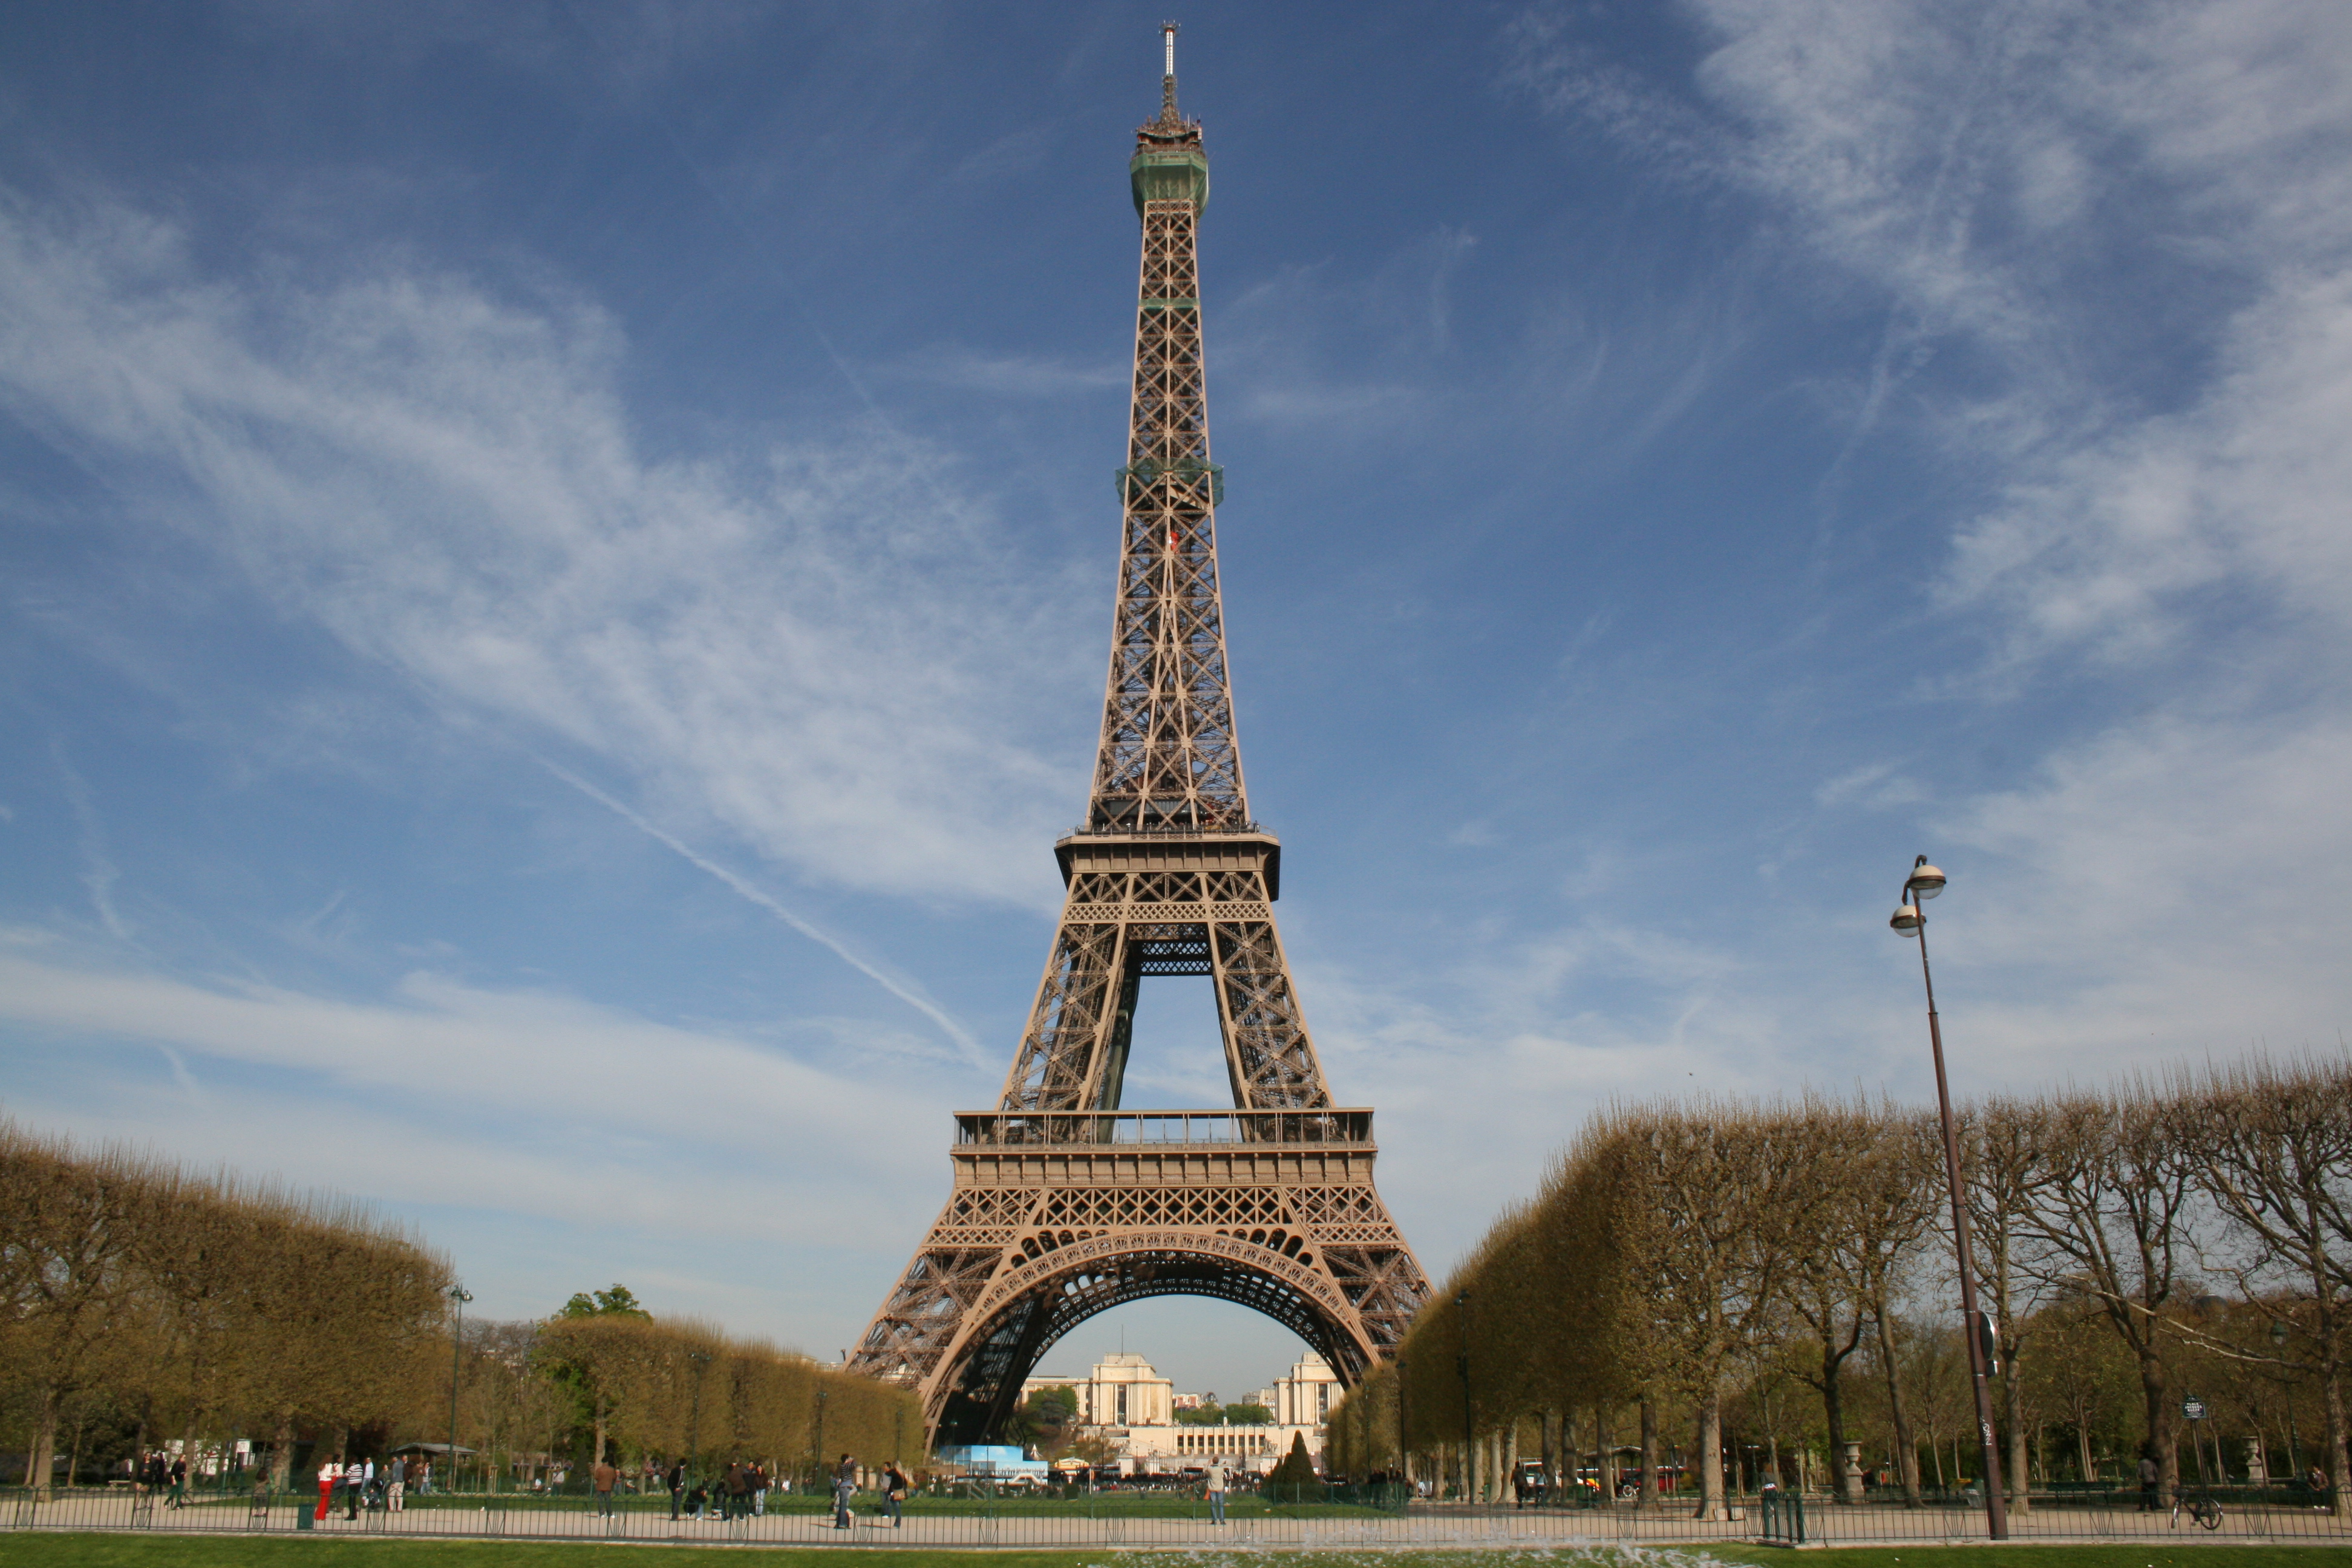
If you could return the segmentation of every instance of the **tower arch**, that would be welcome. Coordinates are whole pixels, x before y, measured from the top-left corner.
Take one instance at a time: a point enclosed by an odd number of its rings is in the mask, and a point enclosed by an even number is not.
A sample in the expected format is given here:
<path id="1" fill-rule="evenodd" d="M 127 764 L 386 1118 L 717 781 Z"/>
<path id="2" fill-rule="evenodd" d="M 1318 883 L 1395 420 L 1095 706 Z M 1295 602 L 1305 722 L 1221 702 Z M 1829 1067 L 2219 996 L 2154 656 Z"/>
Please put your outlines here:
<path id="1" fill-rule="evenodd" d="M 1074 1238 L 1003 1274 L 970 1313 L 967 1328 L 949 1348 L 925 1417 L 942 1443 L 979 1442 L 1002 1427 L 1017 1402 L 1024 1381 L 1055 1343 L 1087 1320 L 1133 1301 L 1169 1296 L 1207 1297 L 1251 1309 L 1299 1336 L 1352 1384 L 1379 1353 L 1361 1339 L 1361 1329 L 1343 1295 L 1313 1268 L 1313 1256 L 1280 1232 L 1259 1238 L 1202 1230 L 1161 1230 Z"/>

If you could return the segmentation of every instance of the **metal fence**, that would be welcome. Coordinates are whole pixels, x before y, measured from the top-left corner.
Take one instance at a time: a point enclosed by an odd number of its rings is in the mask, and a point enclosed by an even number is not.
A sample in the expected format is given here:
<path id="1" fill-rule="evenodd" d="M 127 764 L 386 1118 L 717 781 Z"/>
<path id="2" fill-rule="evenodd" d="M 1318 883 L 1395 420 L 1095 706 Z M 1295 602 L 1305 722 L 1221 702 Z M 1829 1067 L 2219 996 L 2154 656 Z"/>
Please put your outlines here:
<path id="1" fill-rule="evenodd" d="M 59 1489 L 45 1500 L 22 1488 L 0 1493 L 0 1529 L 246 1533 L 707 1542 L 859 1547 L 1330 1546 L 1570 1545 L 1604 1542 L 1658 1545 L 1759 1541 L 1787 1544 L 1982 1541 L 1987 1528 L 1979 1500 L 1965 1492 L 1936 1495 L 1916 1507 L 1880 1500 L 1852 1504 L 1787 1493 L 1732 1500 L 1721 1519 L 1702 1519 L 1688 1500 L 1641 1509 L 1631 1502 L 1562 1508 L 1413 1503 L 1403 1510 L 1350 1501 L 1272 1501 L 1255 1493 L 1234 1493 L 1220 1524 L 1204 1500 L 1171 1494 L 1108 1494 L 1090 1499 L 982 1501 L 917 1497 L 894 1523 L 876 1497 L 858 1498 L 850 1526 L 837 1529 L 824 1498 L 771 1493 L 763 1512 L 673 1518 L 667 1495 L 615 1494 L 611 1501 L 575 1494 L 441 1494 L 408 1498 L 401 1510 L 338 1502 L 322 1519 L 316 1493 L 197 1493 L 176 1507 L 169 1497 L 119 1488 Z M 2298 1540 L 2352 1543 L 2352 1525 L 2307 1491 L 2243 1488 L 2193 1489 L 2153 1507 L 2136 1490 L 2034 1493 L 2010 1519 L 2013 1537 L 2031 1540 Z"/>

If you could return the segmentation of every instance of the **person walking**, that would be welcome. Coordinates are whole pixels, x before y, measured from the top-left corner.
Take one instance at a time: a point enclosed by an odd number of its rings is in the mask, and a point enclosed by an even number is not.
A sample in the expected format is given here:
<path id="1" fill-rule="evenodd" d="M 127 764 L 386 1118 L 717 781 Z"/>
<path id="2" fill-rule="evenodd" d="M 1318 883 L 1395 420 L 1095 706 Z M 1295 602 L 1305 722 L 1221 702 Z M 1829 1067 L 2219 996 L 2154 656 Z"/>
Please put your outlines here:
<path id="1" fill-rule="evenodd" d="M 2137 1469 L 2140 1496 L 2139 1511 L 2163 1511 L 2163 1503 L 2160 1492 L 2160 1468 L 2152 1447 L 2144 1446 Z"/>
<path id="2" fill-rule="evenodd" d="M 346 1520 L 352 1521 L 356 1521 L 364 1487 L 364 1471 L 361 1461 L 353 1460 L 345 1465 L 343 1479 L 346 1493 Z"/>
<path id="3" fill-rule="evenodd" d="M 883 1479 L 886 1510 L 893 1529 L 902 1528 L 901 1507 L 908 1499 L 911 1484 L 894 1458 L 887 1463 Z"/>
<path id="4" fill-rule="evenodd" d="M 1223 1457 L 1212 1457 L 1203 1476 L 1212 1524 L 1222 1525 L 1225 1522 L 1225 1505 L 1228 1484 L 1228 1474 Z"/>
<path id="5" fill-rule="evenodd" d="M 673 1521 L 679 1520 L 687 1475 L 686 1467 L 682 1458 L 673 1461 L 665 1477 L 665 1483 L 670 1497 L 669 1519 Z"/>
<path id="6" fill-rule="evenodd" d="M 619 1479 L 619 1470 L 600 1454 L 591 1470 L 592 1486 L 595 1495 L 597 1511 L 600 1517 L 612 1518 L 614 1511 L 614 1492 Z"/>
<path id="7" fill-rule="evenodd" d="M 342 1473 L 340 1456 L 331 1456 L 321 1466 L 318 1473 L 319 1496 L 313 1521 L 324 1521 L 328 1517 L 334 1500 L 334 1494 L 340 1486 Z"/>
<path id="8" fill-rule="evenodd" d="M 748 1468 L 748 1479 L 751 1490 L 752 1517 L 763 1517 L 765 1498 L 769 1488 L 769 1476 L 763 1463 L 754 1460 Z"/>
<path id="9" fill-rule="evenodd" d="M 856 1488 L 856 1467 L 851 1455 L 843 1453 L 835 1468 L 833 1478 L 835 1529 L 846 1531 L 852 1527 L 851 1500 Z"/>
<path id="10" fill-rule="evenodd" d="M 411 1460 L 396 1458 L 387 1463 L 385 1469 L 385 1500 L 387 1512 L 404 1512 L 406 1478 Z"/>
<path id="11" fill-rule="evenodd" d="M 184 1456 L 173 1457 L 168 1472 L 169 1489 L 168 1507 L 174 1509 L 185 1507 L 188 1468 Z"/>

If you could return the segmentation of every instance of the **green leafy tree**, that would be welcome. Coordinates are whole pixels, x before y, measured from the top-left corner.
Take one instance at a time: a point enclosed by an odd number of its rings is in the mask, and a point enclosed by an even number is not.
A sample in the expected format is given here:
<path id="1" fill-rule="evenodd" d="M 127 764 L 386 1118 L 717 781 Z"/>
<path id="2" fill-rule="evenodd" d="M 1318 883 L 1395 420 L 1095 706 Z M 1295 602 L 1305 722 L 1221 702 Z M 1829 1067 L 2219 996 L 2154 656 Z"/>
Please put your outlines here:
<path id="1" fill-rule="evenodd" d="M 604 1316 L 623 1316 L 649 1321 L 651 1315 L 625 1286 L 616 1283 L 607 1290 L 575 1293 L 554 1316 L 569 1320 Z"/>
<path id="2" fill-rule="evenodd" d="M 1234 1425 L 1268 1425 L 1273 1423 L 1273 1413 L 1265 1405 L 1253 1403 L 1237 1403 L 1222 1407 L 1219 1418 Z"/>
<path id="3" fill-rule="evenodd" d="M 1290 1450 L 1267 1477 L 1268 1486 L 1279 1489 L 1297 1489 L 1319 1485 L 1320 1480 L 1304 1441 L 1303 1434 L 1294 1433 Z M 1277 1495 L 1297 1497 L 1294 1489 Z"/>
<path id="4" fill-rule="evenodd" d="M 1049 1458 L 1069 1439 L 1075 1427 L 1078 1402 L 1075 1390 L 1066 1384 L 1034 1390 L 1016 1405 L 1007 1424 L 1007 1435 L 1016 1442 L 1034 1446 L 1041 1458 Z"/>

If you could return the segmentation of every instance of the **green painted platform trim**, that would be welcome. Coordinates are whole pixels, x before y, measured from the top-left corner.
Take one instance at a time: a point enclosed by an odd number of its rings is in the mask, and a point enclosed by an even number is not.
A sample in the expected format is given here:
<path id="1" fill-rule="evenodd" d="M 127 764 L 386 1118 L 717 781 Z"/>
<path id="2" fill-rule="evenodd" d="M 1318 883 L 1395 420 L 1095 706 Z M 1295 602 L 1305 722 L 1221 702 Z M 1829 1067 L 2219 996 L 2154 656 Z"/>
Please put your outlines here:
<path id="1" fill-rule="evenodd" d="M 1189 461 L 1163 468 L 1148 459 L 1144 463 L 1115 469 L 1115 480 L 1123 504 L 1142 500 L 1140 491 L 1165 477 L 1185 485 L 1195 484 L 1204 473 L 1209 480 L 1211 506 L 1221 505 L 1224 498 L 1224 471 L 1222 465 L 1212 464 L 1204 466 Z M 1130 497 L 1130 485 L 1138 487 L 1138 493 Z"/>
<path id="2" fill-rule="evenodd" d="M 1196 148 L 1153 148 L 1137 152 L 1130 163 L 1130 176 L 1133 197 L 1139 216 L 1149 200 L 1191 200 L 1198 210 L 1204 210 L 1209 198 L 1210 180 L 1206 153 Z"/>

